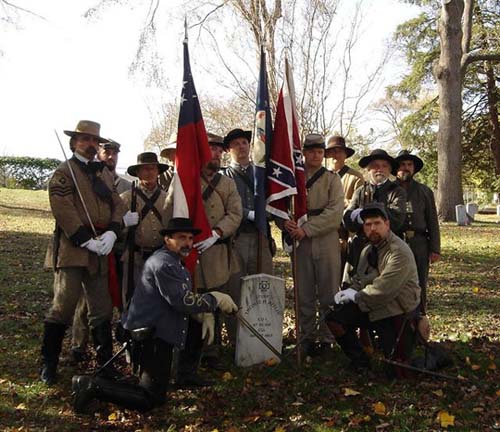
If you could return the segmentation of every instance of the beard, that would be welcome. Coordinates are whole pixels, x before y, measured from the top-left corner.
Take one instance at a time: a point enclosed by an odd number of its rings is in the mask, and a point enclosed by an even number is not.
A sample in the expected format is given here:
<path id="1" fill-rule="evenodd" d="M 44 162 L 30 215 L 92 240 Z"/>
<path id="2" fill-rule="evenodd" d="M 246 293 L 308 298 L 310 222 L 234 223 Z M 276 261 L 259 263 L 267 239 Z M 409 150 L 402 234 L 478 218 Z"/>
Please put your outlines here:
<path id="1" fill-rule="evenodd" d="M 380 172 L 376 172 L 374 173 L 370 172 L 369 176 L 370 178 L 370 182 L 377 185 L 382 183 L 386 181 L 389 178 L 385 174 Z"/>
<path id="2" fill-rule="evenodd" d="M 219 159 L 212 159 L 212 160 L 208 162 L 206 166 L 207 168 L 208 169 L 213 171 L 216 172 L 220 169 L 220 166 L 221 164 Z"/>
<path id="3" fill-rule="evenodd" d="M 377 244 L 381 242 L 382 238 L 380 234 L 376 233 L 370 233 L 368 236 L 368 240 L 373 244 Z"/>
<path id="4" fill-rule="evenodd" d="M 94 147 L 90 146 L 88 146 L 84 151 L 84 157 L 91 161 L 94 159 L 97 153 L 96 149 Z"/>
<path id="5" fill-rule="evenodd" d="M 399 172 L 397 176 L 400 181 L 407 182 L 411 180 L 413 176 L 412 175 L 409 171 L 404 170 L 404 171 Z"/>
<path id="6" fill-rule="evenodd" d="M 107 160 L 104 162 L 106 166 L 109 170 L 113 172 L 114 171 L 116 167 L 116 163 L 112 160 Z"/>
<path id="7" fill-rule="evenodd" d="M 179 253 L 182 257 L 187 257 L 191 252 L 192 248 L 187 246 L 180 248 Z"/>

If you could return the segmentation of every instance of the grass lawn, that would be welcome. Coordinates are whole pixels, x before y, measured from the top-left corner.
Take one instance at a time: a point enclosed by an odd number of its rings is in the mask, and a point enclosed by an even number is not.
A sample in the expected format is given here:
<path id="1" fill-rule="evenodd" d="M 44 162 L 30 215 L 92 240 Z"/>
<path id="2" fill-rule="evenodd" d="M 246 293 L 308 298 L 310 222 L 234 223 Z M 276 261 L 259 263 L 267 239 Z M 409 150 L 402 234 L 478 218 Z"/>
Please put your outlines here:
<path id="1" fill-rule="evenodd" d="M 300 369 L 296 367 L 293 356 L 277 367 L 262 366 L 246 369 L 232 367 L 229 350 L 225 355 L 227 372 L 203 372 L 219 381 L 216 386 L 204 390 L 171 392 L 166 406 L 143 416 L 105 404 L 95 416 L 76 417 L 71 410 L 70 378 L 76 371 L 68 366 L 61 365 L 59 384 L 50 389 L 38 382 L 38 361 L 43 316 L 51 301 L 52 275 L 42 270 L 45 251 L 54 223 L 48 208 L 46 192 L 0 189 L 0 427 L 1 431 L 139 431 L 313 431 L 427 431 L 431 430 L 488 431 L 500 430 L 500 386 L 498 370 L 500 362 L 500 228 L 494 216 L 480 216 L 478 222 L 469 227 L 458 227 L 448 223 L 442 226 L 443 260 L 432 267 L 429 292 L 429 311 L 433 329 L 432 339 L 451 349 L 455 364 L 444 372 L 459 379 L 446 380 L 420 375 L 411 380 L 391 382 L 383 378 L 382 367 L 376 360 L 373 374 L 359 376 L 350 370 L 344 357 L 337 349 L 325 357 L 308 362 Z M 276 259 L 277 273 L 287 279 L 287 300 L 289 308 L 285 323 L 285 345 L 292 345 L 291 329 L 292 290 L 288 260 L 281 252 Z"/>

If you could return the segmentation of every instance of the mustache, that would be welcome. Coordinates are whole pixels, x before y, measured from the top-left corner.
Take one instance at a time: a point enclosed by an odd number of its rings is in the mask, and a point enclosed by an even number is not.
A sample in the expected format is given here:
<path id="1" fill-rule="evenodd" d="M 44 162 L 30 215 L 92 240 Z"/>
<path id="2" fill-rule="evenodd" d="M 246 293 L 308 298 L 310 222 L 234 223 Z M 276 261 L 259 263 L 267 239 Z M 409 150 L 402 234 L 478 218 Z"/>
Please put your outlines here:
<path id="1" fill-rule="evenodd" d="M 179 253 L 184 256 L 188 256 L 193 248 L 186 246 L 180 248 Z"/>

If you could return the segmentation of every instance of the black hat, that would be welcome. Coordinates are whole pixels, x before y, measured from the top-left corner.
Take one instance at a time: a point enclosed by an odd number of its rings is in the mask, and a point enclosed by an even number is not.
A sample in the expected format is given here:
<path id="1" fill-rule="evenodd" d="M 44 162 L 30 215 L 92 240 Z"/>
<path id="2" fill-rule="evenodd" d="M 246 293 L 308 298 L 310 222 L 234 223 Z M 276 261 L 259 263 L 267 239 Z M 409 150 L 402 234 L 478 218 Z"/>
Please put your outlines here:
<path id="1" fill-rule="evenodd" d="M 201 233 L 201 229 L 193 227 L 193 224 L 190 218 L 175 217 L 169 220 L 167 227 L 161 230 L 160 231 L 160 235 L 164 236 L 178 232 L 187 232 L 191 233 L 195 235 Z"/>
<path id="2" fill-rule="evenodd" d="M 104 149 L 113 149 L 117 151 L 117 152 L 121 152 L 120 151 L 121 144 L 111 139 L 109 139 L 109 141 L 104 143 L 100 143 L 100 147 Z"/>
<path id="3" fill-rule="evenodd" d="M 384 204 L 379 202 L 373 202 L 368 204 L 364 207 L 360 213 L 360 216 L 364 221 L 366 217 L 381 216 L 386 220 L 390 219 L 389 218 L 389 217 Z"/>
<path id="4" fill-rule="evenodd" d="M 228 142 L 225 141 L 225 139 L 218 135 L 211 133 L 207 132 L 208 141 L 209 145 L 217 145 L 221 147 L 225 150 L 227 151 L 229 146 Z"/>
<path id="5" fill-rule="evenodd" d="M 328 141 L 326 148 L 327 152 L 330 149 L 339 148 L 343 149 L 346 152 L 347 158 L 351 157 L 355 152 L 355 150 L 346 146 L 345 141 L 345 140 L 342 136 L 336 135 L 329 138 Z"/>
<path id="6" fill-rule="evenodd" d="M 312 133 L 307 135 L 306 135 L 304 140 L 303 147 L 304 151 L 305 149 L 320 148 L 325 149 L 325 141 L 322 135 L 317 133 Z"/>
<path id="7" fill-rule="evenodd" d="M 412 160 L 414 164 L 415 168 L 415 170 L 414 174 L 418 173 L 423 167 L 424 163 L 423 163 L 422 159 L 421 159 L 415 155 L 409 154 L 411 153 L 407 150 L 403 149 L 398 154 L 395 160 L 398 166 L 397 167 L 394 171 L 393 174 L 395 175 L 397 172 L 399 167 L 399 163 L 402 161 L 407 160 Z"/>
<path id="8" fill-rule="evenodd" d="M 369 155 L 364 157 L 360 159 L 359 164 L 360 168 L 366 168 L 368 164 L 374 160 L 385 160 L 390 163 L 392 167 L 392 171 L 397 168 L 398 164 L 385 150 L 381 149 L 374 149 Z"/>
<path id="9" fill-rule="evenodd" d="M 164 172 L 168 169 L 168 164 L 158 163 L 158 159 L 156 154 L 152 152 L 145 152 L 137 155 L 137 164 L 128 167 L 127 172 L 129 175 L 137 177 L 137 170 L 140 166 L 147 165 L 152 165 L 150 164 L 158 165 L 159 173 L 160 174 Z"/>
<path id="10" fill-rule="evenodd" d="M 228 148 L 231 141 L 238 138 L 246 138 L 249 142 L 251 141 L 252 133 L 251 131 L 246 131 L 239 128 L 237 128 L 232 130 L 224 137 L 223 142 L 227 147 Z"/>

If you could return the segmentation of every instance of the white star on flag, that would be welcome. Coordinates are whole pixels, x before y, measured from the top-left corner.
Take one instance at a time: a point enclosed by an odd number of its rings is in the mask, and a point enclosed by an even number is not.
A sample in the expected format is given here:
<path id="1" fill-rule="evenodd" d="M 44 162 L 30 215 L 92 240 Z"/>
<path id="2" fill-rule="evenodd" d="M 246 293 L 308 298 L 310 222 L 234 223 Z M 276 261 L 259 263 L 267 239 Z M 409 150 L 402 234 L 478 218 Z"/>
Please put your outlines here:
<path id="1" fill-rule="evenodd" d="M 278 168 L 273 168 L 273 177 L 274 175 L 277 179 L 281 174 L 281 170 L 280 167 L 276 167 Z"/>

